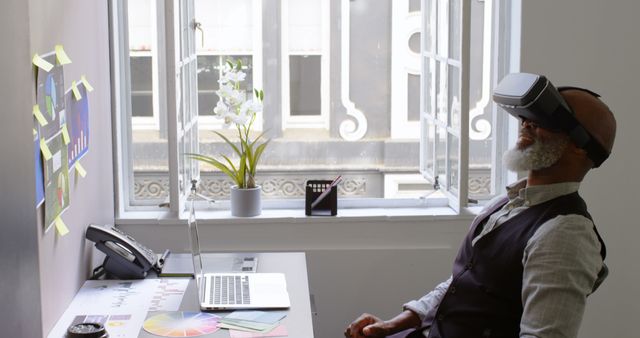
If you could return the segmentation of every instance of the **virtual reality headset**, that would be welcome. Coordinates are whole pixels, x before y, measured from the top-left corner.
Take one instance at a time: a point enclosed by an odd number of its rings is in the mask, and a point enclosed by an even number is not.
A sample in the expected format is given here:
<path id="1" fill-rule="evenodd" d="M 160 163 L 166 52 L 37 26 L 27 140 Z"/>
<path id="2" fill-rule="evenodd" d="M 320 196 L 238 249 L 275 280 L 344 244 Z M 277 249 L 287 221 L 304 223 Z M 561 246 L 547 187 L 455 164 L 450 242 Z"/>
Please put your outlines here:
<path id="1" fill-rule="evenodd" d="M 503 78 L 495 89 L 493 95 L 493 100 L 511 115 L 517 118 L 531 121 L 543 128 L 554 131 L 561 131 L 567 133 L 575 144 L 586 151 L 588 157 L 593 161 L 594 167 L 598 167 L 608 158 L 609 153 L 580 123 L 576 118 L 574 112 L 559 92 L 565 90 L 574 89 L 584 91 L 596 97 L 601 96 L 586 89 L 575 87 L 555 87 L 545 76 L 526 73 L 512 73 Z"/>

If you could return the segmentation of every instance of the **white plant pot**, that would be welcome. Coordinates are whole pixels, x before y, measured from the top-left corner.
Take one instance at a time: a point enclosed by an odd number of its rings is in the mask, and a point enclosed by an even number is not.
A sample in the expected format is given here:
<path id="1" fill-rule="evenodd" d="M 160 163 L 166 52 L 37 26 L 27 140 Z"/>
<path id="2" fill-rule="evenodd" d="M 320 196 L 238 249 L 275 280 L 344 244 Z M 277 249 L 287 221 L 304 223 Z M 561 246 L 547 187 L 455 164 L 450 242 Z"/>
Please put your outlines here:
<path id="1" fill-rule="evenodd" d="M 231 187 L 231 212 L 232 216 L 245 217 L 253 217 L 261 214 L 261 186 L 256 186 L 255 188 L 245 189 L 241 189 L 236 185 Z"/>

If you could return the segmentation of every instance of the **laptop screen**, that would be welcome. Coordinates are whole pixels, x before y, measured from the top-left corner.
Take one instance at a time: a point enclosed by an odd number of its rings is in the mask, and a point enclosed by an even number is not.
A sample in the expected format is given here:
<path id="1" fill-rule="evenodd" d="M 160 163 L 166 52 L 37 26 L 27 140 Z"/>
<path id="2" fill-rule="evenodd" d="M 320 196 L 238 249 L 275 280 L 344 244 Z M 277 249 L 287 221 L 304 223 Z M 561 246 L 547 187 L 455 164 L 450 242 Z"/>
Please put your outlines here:
<path id="1" fill-rule="evenodd" d="M 199 238 L 195 213 L 194 201 L 191 198 L 190 209 L 190 213 L 188 219 L 189 241 L 190 241 L 192 258 L 193 262 L 194 272 L 194 276 L 198 290 L 200 290 L 202 281 L 203 273 L 203 266 L 200 247 L 199 242 Z M 202 293 L 199 292 L 199 298 L 204 297 Z"/>

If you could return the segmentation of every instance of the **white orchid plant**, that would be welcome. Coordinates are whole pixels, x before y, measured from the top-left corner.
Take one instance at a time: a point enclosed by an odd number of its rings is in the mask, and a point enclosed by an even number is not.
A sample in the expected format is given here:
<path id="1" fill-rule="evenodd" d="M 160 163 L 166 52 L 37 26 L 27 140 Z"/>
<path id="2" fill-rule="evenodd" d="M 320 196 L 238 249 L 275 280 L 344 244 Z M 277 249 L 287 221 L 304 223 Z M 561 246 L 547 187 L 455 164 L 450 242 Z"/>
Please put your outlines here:
<path id="1" fill-rule="evenodd" d="M 264 95 L 263 91 L 254 89 L 252 98 L 247 101 L 247 92 L 241 89 L 241 82 L 245 80 L 246 75 L 242 70 L 242 64 L 241 60 L 234 61 L 229 58 L 221 69 L 221 76 L 218 82 L 220 86 L 216 93 L 220 98 L 213 111 L 216 118 L 224 120 L 224 127 L 228 128 L 233 125 L 237 129 L 239 141 L 237 145 L 219 131 L 213 131 L 228 144 L 239 158 L 239 162 L 235 165 L 230 157 L 220 153 L 223 161 L 201 154 L 186 154 L 192 158 L 210 164 L 229 176 L 240 189 L 256 188 L 255 179 L 257 164 L 269 142 L 268 138 L 259 144 L 259 140 L 264 137 L 264 131 L 252 140 L 250 136 L 251 129 L 256 118 L 257 113 L 262 112 Z"/>

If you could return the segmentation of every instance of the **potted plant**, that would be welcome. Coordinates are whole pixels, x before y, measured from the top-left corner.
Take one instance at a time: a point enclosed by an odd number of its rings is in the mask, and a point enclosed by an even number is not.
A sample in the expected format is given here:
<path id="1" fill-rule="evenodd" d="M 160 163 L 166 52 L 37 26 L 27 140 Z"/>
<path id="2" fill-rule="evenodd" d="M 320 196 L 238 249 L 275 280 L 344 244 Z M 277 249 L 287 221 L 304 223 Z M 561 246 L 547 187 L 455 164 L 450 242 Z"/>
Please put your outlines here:
<path id="1" fill-rule="evenodd" d="M 215 116 L 219 119 L 223 119 L 225 129 L 234 126 L 237 130 L 238 141 L 234 142 L 223 134 L 217 131 L 213 131 L 223 139 L 240 161 L 234 163 L 230 157 L 224 154 L 220 154 L 218 159 L 202 154 L 186 154 L 192 158 L 210 164 L 224 173 L 231 178 L 234 184 L 231 188 L 231 212 L 233 216 L 255 216 L 261 214 L 261 187 L 257 185 L 255 180 L 257 165 L 269 141 L 268 138 L 261 142 L 259 140 L 264 138 L 264 131 L 251 140 L 251 129 L 256 118 L 256 114 L 262 111 L 262 104 L 264 96 L 263 91 L 254 89 L 252 98 L 247 100 L 246 90 L 241 89 L 241 83 L 245 78 L 246 74 L 242 71 L 242 64 L 240 60 L 235 61 L 228 59 L 221 70 L 221 76 L 219 80 L 220 89 L 215 92 L 220 98 L 216 106 L 213 110 Z"/>

